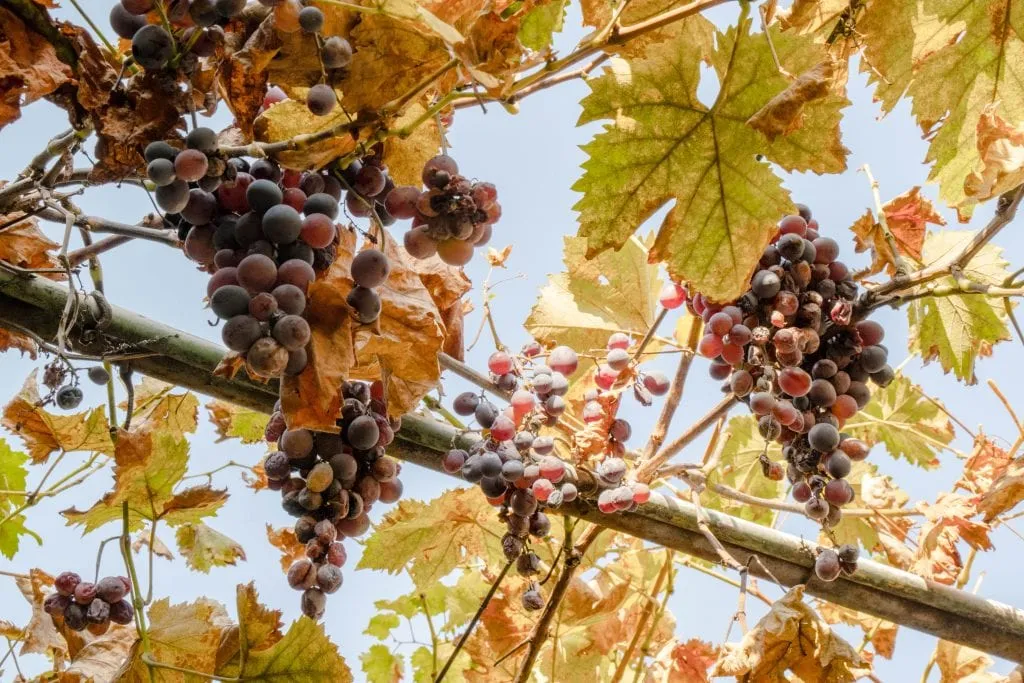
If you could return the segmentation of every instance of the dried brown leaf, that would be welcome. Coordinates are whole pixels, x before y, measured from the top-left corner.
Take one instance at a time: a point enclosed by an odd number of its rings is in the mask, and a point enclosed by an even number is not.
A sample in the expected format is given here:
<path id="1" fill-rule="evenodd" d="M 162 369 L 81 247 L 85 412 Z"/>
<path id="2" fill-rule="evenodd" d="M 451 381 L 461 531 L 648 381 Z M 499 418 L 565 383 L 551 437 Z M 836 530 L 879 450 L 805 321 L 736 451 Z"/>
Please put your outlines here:
<path id="1" fill-rule="evenodd" d="M 28 353 L 31 359 L 35 360 L 37 358 L 38 346 L 34 340 L 22 333 L 5 329 L 0 329 L 0 353 L 10 350 L 18 350 L 23 354 Z"/>
<path id="2" fill-rule="evenodd" d="M 833 87 L 836 75 L 836 64 L 830 59 L 826 59 L 799 76 L 790 86 L 768 101 L 764 106 L 748 119 L 748 124 L 765 135 L 772 142 L 780 135 L 785 136 L 803 126 L 803 114 L 805 105 L 826 96 Z"/>
<path id="3" fill-rule="evenodd" d="M 940 683 L 1006 683 L 1009 679 L 988 670 L 993 664 L 993 660 L 984 653 L 974 649 L 945 640 L 939 640 L 935 653 L 935 659 L 940 675 Z"/>
<path id="4" fill-rule="evenodd" d="M 236 51 L 228 44 L 229 53 L 220 65 L 220 70 L 217 80 L 218 90 L 234 116 L 235 123 L 245 140 L 251 140 L 253 136 L 253 123 L 263 103 L 268 80 L 267 69 L 282 46 L 281 35 L 273 27 L 273 17 L 269 15 Z"/>
<path id="5" fill-rule="evenodd" d="M 874 649 L 875 654 L 889 659 L 893 658 L 898 625 L 891 622 L 826 601 L 818 601 L 816 607 L 820 616 L 831 624 L 843 623 L 848 625 L 860 627 L 866 636 L 870 636 L 870 642 Z"/>
<path id="6" fill-rule="evenodd" d="M 288 527 L 283 527 L 276 529 L 271 525 L 267 523 L 266 528 L 267 538 L 271 545 L 281 551 L 282 555 L 280 560 L 282 571 L 287 572 L 291 565 L 298 560 L 305 557 L 305 546 L 297 540 L 293 529 Z"/>
<path id="7" fill-rule="evenodd" d="M 5 8 L 0 8 L 0 129 L 20 117 L 21 107 L 52 93 L 60 87 L 70 82 L 73 76 L 71 68 L 59 58 L 55 48 L 46 38 L 32 30 L 13 12 Z"/>
<path id="8" fill-rule="evenodd" d="M 928 199 L 920 195 L 920 187 L 917 186 L 886 203 L 883 208 L 888 226 L 894 237 L 901 255 L 910 257 L 916 261 L 921 261 L 927 224 L 945 225 L 945 221 Z M 876 222 L 874 213 L 870 209 L 849 228 L 854 232 L 857 254 L 870 250 L 872 254 L 872 263 L 864 276 L 876 274 L 885 270 L 890 274 L 895 274 L 895 265 L 880 225 Z"/>
<path id="9" fill-rule="evenodd" d="M 935 504 L 920 503 L 918 507 L 924 513 L 926 521 L 922 526 L 917 541 L 918 545 L 912 570 L 923 577 L 948 585 L 955 583 L 963 567 L 963 561 L 957 545 L 961 539 L 976 550 L 988 550 L 993 547 L 988 535 L 991 530 L 987 523 L 970 520 L 978 511 L 973 503 L 962 495 L 953 493 L 941 493 Z"/>
<path id="10" fill-rule="evenodd" d="M 670 641 L 655 656 L 654 666 L 645 679 L 647 683 L 705 683 L 709 682 L 708 671 L 718 657 L 718 647 L 694 637 L 686 642 Z"/>
<path id="11" fill-rule="evenodd" d="M 0 232 L 0 260 L 25 269 L 37 269 L 56 268 L 60 266 L 52 252 L 61 246 L 51 240 L 39 229 L 37 219 L 30 217 Z M 0 215 L 0 224 L 6 224 L 23 214 L 12 214 L 10 215 Z M 50 279 L 64 279 L 64 274 L 47 274 Z"/>
<path id="12" fill-rule="evenodd" d="M 964 181 L 965 204 L 969 206 L 995 197 L 1021 184 L 1024 180 L 1024 128 L 1013 125 L 998 114 L 999 104 L 993 103 L 985 107 L 977 123 L 977 146 L 980 159 L 980 168 L 969 174 Z"/>
<path id="13" fill-rule="evenodd" d="M 954 486 L 984 499 L 985 495 L 992 490 L 994 483 L 1006 472 L 1012 461 L 1007 451 L 999 447 L 990 439 L 981 434 L 975 440 L 973 452 L 964 465 L 962 474 Z"/>
<path id="14" fill-rule="evenodd" d="M 1013 508 L 1024 499 L 1024 457 L 1019 457 L 1009 464 L 1006 469 L 995 481 L 990 489 L 983 494 L 977 502 L 977 508 L 986 521 L 990 521 L 999 515 Z"/>
<path id="15" fill-rule="evenodd" d="M 487 262 L 493 267 L 499 267 L 503 268 L 512 251 L 513 245 L 510 244 L 500 250 L 498 250 L 492 247 L 487 250 Z"/>

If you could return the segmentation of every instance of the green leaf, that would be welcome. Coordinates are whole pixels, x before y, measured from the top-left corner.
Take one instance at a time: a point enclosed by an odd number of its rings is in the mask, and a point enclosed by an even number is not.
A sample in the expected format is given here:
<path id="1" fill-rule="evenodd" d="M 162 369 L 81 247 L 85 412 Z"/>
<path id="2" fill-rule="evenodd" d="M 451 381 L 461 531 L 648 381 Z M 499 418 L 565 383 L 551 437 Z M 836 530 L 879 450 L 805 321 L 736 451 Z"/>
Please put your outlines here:
<path id="1" fill-rule="evenodd" d="M 758 431 L 756 417 L 749 415 L 733 417 L 728 423 L 723 433 L 732 435 L 722 451 L 719 464 L 709 475 L 709 482 L 726 485 L 750 495 L 774 500 L 780 498 L 783 492 L 783 482 L 771 480 L 763 475 L 760 462 L 760 455 L 765 452 L 766 441 Z M 766 508 L 750 505 L 722 497 L 709 488 L 701 501 L 708 507 L 764 525 L 770 525 L 774 521 L 775 512 Z M 782 460 L 781 448 L 775 441 L 767 444 L 767 456 L 773 460 Z"/>
<path id="2" fill-rule="evenodd" d="M 269 647 L 255 651 L 250 650 L 244 659 L 245 665 L 237 676 L 247 681 L 272 681 L 280 683 L 322 683 L 327 680 L 333 683 L 350 683 L 353 679 L 349 668 L 337 648 L 325 634 L 324 626 L 304 616 L 291 624 L 284 637 Z"/>
<path id="3" fill-rule="evenodd" d="M 997 105 L 996 112 L 1006 120 L 1016 122 L 1024 119 L 1024 6 L 1009 0 L 978 2 L 971 0 L 927 0 L 922 4 L 926 16 L 916 19 L 914 44 L 922 46 L 917 51 L 909 93 L 913 99 L 913 112 L 924 132 L 932 137 L 926 160 L 934 164 L 929 179 L 939 184 L 941 197 L 951 205 L 959 207 L 962 219 L 970 215 L 973 205 L 965 193 L 964 182 L 980 165 L 977 130 L 978 123 L 986 106 Z"/>
<path id="4" fill-rule="evenodd" d="M 602 253 L 588 261 L 586 257 L 586 240 L 578 237 L 564 237 L 564 259 L 566 272 L 550 276 L 548 283 L 542 290 L 524 325 L 528 332 L 540 342 L 564 344 L 583 352 L 594 348 L 603 349 L 611 333 L 623 331 L 642 338 L 655 319 L 659 292 L 662 286 L 657 267 L 649 264 L 647 247 L 636 238 L 629 239 L 621 249 Z"/>
<path id="5" fill-rule="evenodd" d="M 525 14 L 520 23 L 518 37 L 521 44 L 529 49 L 540 51 L 550 47 L 555 33 L 561 32 L 568 2 L 564 0 L 553 0 L 545 4 L 536 5 Z"/>
<path id="6" fill-rule="evenodd" d="M 455 584 L 448 592 L 446 599 L 446 606 L 448 617 L 443 629 L 453 632 L 468 622 L 477 610 L 483 598 L 490 588 L 490 583 L 480 571 L 469 571 L 461 574 Z"/>
<path id="7" fill-rule="evenodd" d="M 391 631 L 399 626 L 401 622 L 397 614 L 384 612 L 374 615 L 370 620 L 367 627 L 364 631 L 365 634 L 370 635 L 380 640 L 384 640 L 390 635 Z"/>
<path id="8" fill-rule="evenodd" d="M 381 644 L 374 644 L 364 653 L 360 657 L 363 671 L 366 675 L 366 680 L 370 683 L 393 683 L 402 679 L 404 669 L 402 659 L 394 655 L 389 648 Z"/>
<path id="9" fill-rule="evenodd" d="M 907 377 L 898 372 L 891 384 L 884 389 L 874 388 L 871 400 L 865 408 L 846 422 L 843 431 L 872 445 L 881 442 L 894 458 L 904 458 L 912 464 L 928 469 L 938 467 L 938 453 L 953 440 L 954 433 L 950 419 L 940 406 Z"/>
<path id="10" fill-rule="evenodd" d="M 13 559 L 20 547 L 20 542 L 21 536 L 26 535 L 32 536 L 42 546 L 42 539 L 35 533 L 25 527 L 25 523 L 26 519 L 24 515 L 19 514 L 6 519 L 0 527 L 0 553 L 9 559 Z"/>
<path id="11" fill-rule="evenodd" d="M 206 573 L 214 566 L 234 566 L 238 560 L 245 560 L 246 556 L 243 548 L 238 542 L 202 523 L 185 523 L 177 529 L 176 538 L 180 552 L 185 556 L 187 565 L 194 570 Z"/>
<path id="12" fill-rule="evenodd" d="M 0 491 L 17 491 L 22 492 L 26 491 L 27 471 L 25 465 L 29 459 L 27 455 L 21 452 L 12 450 L 6 441 L 0 437 Z M 6 512 L 13 506 L 25 501 L 23 496 L 13 496 L 0 492 L 0 512 Z"/>
<path id="13" fill-rule="evenodd" d="M 976 384 L 975 365 L 978 358 L 990 355 L 992 344 L 1011 339 L 1002 299 L 975 294 L 932 297 L 928 296 L 909 302 L 908 311 L 910 330 L 909 346 L 911 351 L 919 353 L 926 362 L 937 359 L 946 373 L 952 371 L 957 378 L 969 384 Z M 964 276 L 977 283 L 1000 286 L 1009 274 L 1006 269 L 1007 263 L 1002 257 L 1002 249 L 993 245 L 985 245 L 962 272 Z M 922 252 L 925 263 L 932 263 L 952 252 L 958 252 L 975 234 L 967 231 L 944 231 L 931 234 L 926 238 Z M 958 283 L 951 277 L 946 277 L 929 284 L 925 288 L 956 288 Z"/>
<path id="14" fill-rule="evenodd" d="M 233 438 L 238 438 L 245 444 L 261 443 L 264 439 L 264 432 L 270 417 L 265 414 L 224 401 L 216 400 L 211 400 L 206 406 L 211 421 L 215 427 L 218 438 L 217 442 Z"/>
<path id="15" fill-rule="evenodd" d="M 367 541 L 358 568 L 383 569 L 395 575 L 409 565 L 409 573 L 415 585 L 421 590 L 437 582 L 470 557 L 481 557 L 490 563 L 503 562 L 500 539 L 504 533 L 503 526 L 477 489 L 451 490 L 427 503 L 405 499 L 377 525 L 373 534 Z"/>
<path id="16" fill-rule="evenodd" d="M 790 85 L 775 65 L 768 42 L 763 35 L 750 35 L 750 20 L 715 36 L 711 24 L 700 16 L 683 21 L 675 39 L 649 47 L 645 57 L 629 62 L 616 58 L 602 76 L 588 82 L 593 92 L 584 99 L 579 125 L 607 118 L 613 122 L 584 147 L 590 158 L 583 164 L 585 172 L 573 187 L 584 195 L 574 207 L 580 212 L 580 236 L 587 239 L 589 257 L 620 246 L 655 212 L 674 201 L 658 232 L 649 258 L 665 261 L 672 276 L 692 283 L 695 288 L 716 301 L 735 298 L 747 287 L 750 275 L 781 216 L 793 208 L 788 192 L 759 155 L 789 171 L 839 172 L 845 169 L 847 151 L 839 140 L 840 111 L 849 100 L 833 92 L 804 106 L 802 126 L 772 142 L 748 125 L 747 120 Z M 824 50 L 809 37 L 775 33 L 772 38 L 782 64 L 790 73 L 802 73 L 827 58 Z M 701 61 L 709 61 L 723 87 L 710 108 L 697 98 Z"/>

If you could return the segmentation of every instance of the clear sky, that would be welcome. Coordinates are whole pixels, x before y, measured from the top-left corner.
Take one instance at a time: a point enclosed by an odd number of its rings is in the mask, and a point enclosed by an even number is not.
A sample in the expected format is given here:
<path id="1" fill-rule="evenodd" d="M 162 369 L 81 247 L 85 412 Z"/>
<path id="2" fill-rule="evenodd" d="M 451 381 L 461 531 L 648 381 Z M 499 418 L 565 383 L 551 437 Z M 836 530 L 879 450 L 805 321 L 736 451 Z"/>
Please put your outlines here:
<path id="1" fill-rule="evenodd" d="M 577 147 L 590 139 L 600 124 L 575 127 L 586 85 L 572 81 L 522 101 L 520 114 L 511 116 L 498 106 L 458 111 L 450 136 L 453 154 L 465 174 L 496 183 L 504 212 L 491 245 L 515 244 L 508 269 L 525 277 L 498 287 L 493 305 L 503 340 L 515 348 L 528 338 L 521 325 L 548 273 L 561 271 L 561 238 L 576 232 L 576 216 L 571 208 L 579 196 L 570 190 L 585 156 Z M 791 174 L 784 179 L 796 199 L 811 206 L 825 233 L 838 239 L 847 261 L 863 265 L 863 257 L 852 257 L 852 236 L 846 229 L 871 204 L 869 186 L 857 167 L 869 162 L 886 200 L 926 181 L 929 168 L 923 164 L 926 149 L 906 101 L 881 121 L 863 75 L 852 74 L 849 93 L 854 105 L 846 110 L 842 127 L 844 144 L 851 150 L 848 173 L 829 176 Z M 251 493 L 231 470 L 217 477 L 219 485 L 231 485 L 232 498 L 211 525 L 243 543 L 249 560 L 205 575 L 190 572 L 181 561 L 157 561 L 155 594 L 184 602 L 205 594 L 233 606 L 234 585 L 254 580 L 265 603 L 283 611 L 287 621 L 298 616 L 298 600 L 280 572 L 277 552 L 264 540 L 264 524 L 290 524 L 274 492 Z M 201 308 L 207 280 L 180 253 L 154 243 L 130 243 L 103 258 L 108 297 L 112 302 L 201 337 L 219 341 L 219 330 L 206 324 L 211 316 Z M 910 358 L 904 369 L 932 395 L 939 397 L 968 426 L 1002 438 L 1016 436 L 1005 411 L 984 382 L 995 378 L 1015 406 L 1024 407 L 1024 385 L 1019 380 L 1024 357 L 1019 340 L 998 345 L 992 358 L 978 362 L 979 386 L 965 387 L 933 365 L 922 367 L 919 358 Z M 109 475 L 101 474 L 66 497 L 46 501 L 29 512 L 29 525 L 47 541 L 42 549 L 26 538 L 14 563 L 0 557 L 0 568 L 19 572 L 35 565 L 53 573 L 68 569 L 91 573 L 99 541 L 117 531 L 110 527 L 84 537 L 64 525 L 58 511 L 74 504 L 87 506 L 109 488 Z M 356 544 L 346 541 L 350 556 L 343 589 L 329 599 L 325 624 L 353 668 L 359 669 L 358 655 L 374 641 L 361 633 L 374 611 L 372 599 L 395 597 L 408 589 L 405 581 L 370 571 L 353 572 L 359 553 Z M 721 642 L 736 602 L 735 590 L 701 574 L 681 570 L 670 606 L 678 622 L 678 635 Z M 42 102 L 25 109 L 21 120 L 0 131 L 0 178 L 13 178 L 52 135 L 68 127 L 64 113 Z M 979 594 L 1006 603 L 1024 606 L 1024 591 L 1018 567 L 1024 540 L 1003 528 L 992 536 L 998 552 L 980 555 L 971 580 L 984 576 Z M 961 466 L 953 452 L 943 453 L 941 470 L 925 472 L 894 460 L 878 447 L 871 458 L 916 500 L 932 500 L 958 477 Z M 152 208 L 143 190 L 128 186 L 91 189 L 77 200 L 84 211 L 131 224 Z M 936 639 L 901 628 L 893 661 L 876 660 L 876 673 L 882 681 L 919 680 Z M 264 450 L 231 442 L 213 445 L 213 432 L 203 413 L 199 432 L 192 440 L 192 471 L 206 471 L 232 459 L 255 464 Z M 678 433 L 721 396 L 700 360 L 691 375 L 672 435 Z M 410 465 L 403 470 L 406 497 L 430 499 L 457 481 Z M 0 402 L 14 396 L 28 372 L 43 364 L 9 353 L 0 356 Z M 881 311 L 894 364 L 906 359 L 906 317 L 902 311 Z M 29 612 L 9 579 L 0 579 L 0 617 L 23 624 Z M 1010 226 L 996 240 L 1014 265 L 1024 264 L 1024 243 L 1019 226 Z M 657 407 L 645 410 L 628 400 L 624 409 L 638 441 L 656 420 Z M 558 45 L 566 47 L 583 34 L 574 5 Z M 104 28 L 111 0 L 84 2 Z M 790 517 L 784 530 L 816 538 L 811 525 Z M 489 351 L 486 337 L 467 359 L 482 370 Z M 477 284 L 486 275 L 486 264 L 480 255 L 466 269 Z M 109 552 L 104 560 L 104 573 L 121 573 L 120 557 Z M 717 9 L 710 17 L 722 26 L 736 17 L 732 9 Z M 100 389 L 86 385 L 86 406 L 103 401 Z M 26 673 L 42 671 L 42 658 L 22 658 Z M 979 227 L 992 214 L 992 204 L 980 208 L 971 229 Z M 954 447 L 969 451 L 971 438 L 958 428 Z M 704 444 L 699 441 L 680 457 L 691 461 L 700 457 Z M 467 335 L 476 329 L 479 317 L 474 313 L 466 323 Z M 754 619 L 764 611 L 758 602 L 747 602 Z M 464 388 L 454 379 L 448 385 L 451 396 Z M 79 21 L 70 7 L 57 15 Z M 953 229 L 956 215 L 940 206 Z M 216 128 L 226 123 L 223 110 L 213 121 Z M 780 591 L 761 582 L 767 594 L 778 597 Z M 61 229 L 49 224 L 46 231 L 56 239 Z M 925 186 L 925 195 L 936 199 L 935 186 Z M 859 645 L 860 631 L 844 633 Z M 644 229 L 656 229 L 660 213 Z M 998 671 L 1012 668 L 1000 661 Z"/>

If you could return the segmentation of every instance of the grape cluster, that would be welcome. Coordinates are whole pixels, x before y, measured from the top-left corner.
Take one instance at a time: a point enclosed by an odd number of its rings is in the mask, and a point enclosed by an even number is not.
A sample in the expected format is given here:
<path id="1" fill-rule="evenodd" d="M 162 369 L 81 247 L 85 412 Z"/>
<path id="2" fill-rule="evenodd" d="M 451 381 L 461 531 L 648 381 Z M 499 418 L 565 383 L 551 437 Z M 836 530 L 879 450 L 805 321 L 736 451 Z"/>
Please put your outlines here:
<path id="1" fill-rule="evenodd" d="M 65 358 L 57 357 L 45 366 L 43 376 L 43 384 L 51 391 L 42 401 L 47 404 L 51 399 L 60 410 L 73 410 L 79 406 L 84 397 L 83 391 L 79 386 L 79 379 L 78 374 L 81 370 L 73 367 Z M 109 374 L 103 366 L 91 366 L 87 371 L 87 375 L 92 382 L 99 385 L 105 385 L 109 380 Z"/>
<path id="2" fill-rule="evenodd" d="M 876 321 L 853 319 L 858 288 L 845 264 L 838 260 L 839 248 L 835 240 L 821 236 L 808 208 L 800 206 L 799 214 L 783 217 L 773 242 L 766 247 L 746 293 L 729 305 L 713 304 L 697 293 L 689 301 L 692 311 L 703 319 L 707 329 L 698 346 L 698 353 L 713 360 L 710 370 L 712 378 L 726 380 L 725 390 L 735 393 L 757 417 L 761 436 L 782 444 L 787 466 L 762 458 L 764 473 L 772 479 L 790 478 L 793 498 L 804 505 L 807 516 L 830 528 L 841 520 L 841 507 L 854 499 L 854 491 L 846 479 L 854 462 L 867 458 L 869 446 L 840 432 L 845 422 L 866 406 L 872 394 L 867 381 L 884 388 L 894 379 L 894 372 L 887 362 L 888 351 L 881 343 L 885 332 Z"/>
<path id="3" fill-rule="evenodd" d="M 130 592 L 132 586 L 126 577 L 107 576 L 94 583 L 83 581 L 76 572 L 63 572 L 56 577 L 54 584 L 55 592 L 45 598 L 43 608 L 55 621 L 61 618 L 66 626 L 75 631 L 89 630 L 93 635 L 101 635 L 107 631 L 111 623 L 126 625 L 134 620 L 134 609 L 126 597 Z"/>
<path id="4" fill-rule="evenodd" d="M 301 606 L 303 613 L 316 620 L 324 614 L 326 595 L 338 591 L 342 582 L 341 568 L 348 557 L 341 541 L 346 537 L 359 537 L 370 528 L 369 513 L 374 502 L 395 503 L 401 496 L 400 463 L 384 454 L 401 422 L 388 420 L 382 384 L 348 381 L 342 387 L 343 403 L 338 434 L 287 428 L 279 406 L 268 423 L 265 436 L 269 442 L 277 442 L 279 450 L 266 456 L 264 467 L 270 489 L 281 491 L 283 509 L 297 519 L 294 529 L 297 540 L 305 545 L 306 558 L 297 561 L 290 567 L 287 579 L 292 588 L 302 591 Z"/>
<path id="5" fill-rule="evenodd" d="M 819 548 L 814 567 L 815 574 L 821 581 L 830 582 L 838 578 L 840 574 L 851 575 L 856 572 L 859 550 L 855 544 L 843 544 L 838 549 L 824 548 Z"/>
<path id="6" fill-rule="evenodd" d="M 414 186 L 399 186 L 388 192 L 384 200 L 384 207 L 389 215 L 397 219 L 413 219 L 412 228 L 404 235 L 404 245 L 407 252 L 415 258 L 426 259 L 436 254 L 448 265 L 463 266 L 470 261 L 476 247 L 485 245 L 490 240 L 493 226 L 501 217 L 501 207 L 497 200 L 497 191 L 493 183 L 475 182 L 460 175 L 455 160 L 444 153 L 431 158 L 424 166 L 422 176 L 424 190 Z"/>

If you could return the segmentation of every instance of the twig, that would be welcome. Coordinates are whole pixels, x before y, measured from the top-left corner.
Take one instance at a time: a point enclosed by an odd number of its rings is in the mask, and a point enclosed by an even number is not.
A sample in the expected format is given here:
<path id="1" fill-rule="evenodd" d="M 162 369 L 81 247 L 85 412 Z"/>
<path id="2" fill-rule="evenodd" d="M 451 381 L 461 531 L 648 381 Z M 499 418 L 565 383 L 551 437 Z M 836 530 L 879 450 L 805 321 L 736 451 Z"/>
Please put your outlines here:
<path id="1" fill-rule="evenodd" d="M 593 541 L 603 529 L 597 526 L 590 526 L 583 534 L 578 545 L 565 555 L 563 570 L 557 581 L 531 634 L 528 649 L 515 679 L 515 683 L 527 683 L 541 648 L 546 639 L 549 627 L 569 587 L 579 560 Z M 565 543 L 566 547 L 572 547 L 571 528 L 567 526 Z"/>
<path id="2" fill-rule="evenodd" d="M 24 676 L 20 668 L 18 660 L 17 655 L 14 650 L 14 644 L 10 637 L 6 638 L 8 646 L 8 655 L 11 657 L 20 679 L 24 680 Z"/>
<path id="3" fill-rule="evenodd" d="M 139 586 L 138 577 L 131 554 L 131 545 L 128 501 L 122 503 L 122 519 L 121 550 L 131 584 L 131 593 L 137 630 L 141 640 L 143 659 L 146 663 L 151 683 L 155 680 L 151 663 L 145 660 L 151 654 L 151 645 L 144 612 L 144 604 Z"/>
<path id="4" fill-rule="evenodd" d="M 905 277 L 910 271 L 906 261 L 900 253 L 894 235 L 889 227 L 879 191 L 879 184 L 872 174 L 868 164 L 864 164 L 860 169 L 865 173 L 870 185 L 875 205 L 875 222 L 879 225 L 892 256 L 895 269 L 895 278 Z"/>
<path id="5" fill-rule="evenodd" d="M 485 596 L 474 615 L 467 626 L 452 652 L 449 656 L 444 666 L 434 680 L 434 683 L 439 683 L 444 680 L 445 676 L 470 635 L 479 621 L 483 613 L 499 587 L 502 581 L 512 566 L 513 562 L 509 560 L 493 582 L 488 592 Z"/>
<path id="6" fill-rule="evenodd" d="M 611 683 L 618 683 L 622 680 L 639 642 L 642 634 L 644 634 L 647 622 L 651 617 L 655 610 L 656 603 L 654 601 L 671 572 L 674 554 L 673 550 L 665 549 L 665 560 L 657 576 L 653 587 L 642 610 L 639 618 L 634 628 L 634 633 L 621 658 L 611 679 Z"/>
<path id="7" fill-rule="evenodd" d="M 666 399 L 658 419 L 650 434 L 647 444 L 641 457 L 641 463 L 653 457 L 664 441 L 669 427 L 674 417 L 682 396 L 686 380 L 702 330 L 702 326 L 696 319 L 691 326 L 686 348 L 681 356 Z"/>
<path id="8" fill-rule="evenodd" d="M 658 328 L 667 315 L 668 309 L 662 308 L 652 322 L 645 335 L 642 339 L 633 355 L 633 361 L 637 362 L 647 346 L 654 337 Z"/>
<path id="9" fill-rule="evenodd" d="M 99 255 L 131 241 L 134 237 L 123 235 L 113 235 L 99 240 L 81 248 L 69 252 L 68 257 L 69 262 L 72 268 L 78 267 L 82 263 Z"/>
<path id="10" fill-rule="evenodd" d="M 420 593 L 419 596 L 422 606 L 424 615 L 426 619 L 431 639 L 431 652 L 432 656 L 431 675 L 433 677 L 437 675 L 438 655 L 438 641 L 436 633 L 424 593 Z"/>
<path id="11" fill-rule="evenodd" d="M 95 568 L 94 579 L 93 583 L 98 583 L 102 557 L 106 545 L 110 542 L 120 540 L 121 534 L 104 539 L 100 544 L 97 553 Z"/>
<path id="12" fill-rule="evenodd" d="M 659 470 L 664 463 L 677 454 L 693 441 L 710 426 L 729 411 L 736 401 L 734 394 L 730 394 L 725 397 L 706 414 L 699 419 L 678 437 L 671 442 L 655 455 L 646 461 L 637 471 L 637 479 L 641 481 L 649 481 L 653 474 Z"/>

